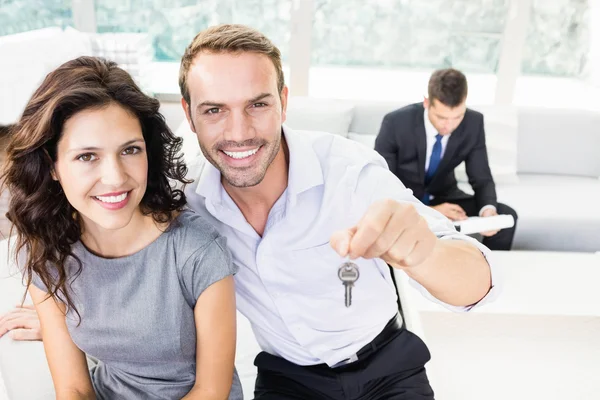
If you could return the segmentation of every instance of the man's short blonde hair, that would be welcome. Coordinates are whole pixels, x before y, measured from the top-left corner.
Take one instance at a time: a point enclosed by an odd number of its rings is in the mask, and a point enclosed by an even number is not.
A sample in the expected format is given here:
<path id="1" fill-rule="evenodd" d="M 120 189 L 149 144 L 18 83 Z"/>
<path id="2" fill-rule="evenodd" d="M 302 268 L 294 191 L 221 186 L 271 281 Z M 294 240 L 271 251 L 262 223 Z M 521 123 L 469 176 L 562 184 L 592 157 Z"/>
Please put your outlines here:
<path id="1" fill-rule="evenodd" d="M 190 93 L 187 84 L 187 77 L 192 63 L 195 57 L 200 53 L 204 51 L 211 53 L 233 53 L 250 52 L 267 55 L 273 63 L 277 74 L 277 81 L 279 94 L 283 90 L 284 84 L 284 79 L 281 61 L 281 54 L 278 48 L 264 35 L 255 29 L 239 24 L 224 24 L 211 27 L 201 32 L 197 35 L 186 49 L 181 61 L 179 76 L 179 83 L 181 94 L 187 103 L 190 104 Z"/>

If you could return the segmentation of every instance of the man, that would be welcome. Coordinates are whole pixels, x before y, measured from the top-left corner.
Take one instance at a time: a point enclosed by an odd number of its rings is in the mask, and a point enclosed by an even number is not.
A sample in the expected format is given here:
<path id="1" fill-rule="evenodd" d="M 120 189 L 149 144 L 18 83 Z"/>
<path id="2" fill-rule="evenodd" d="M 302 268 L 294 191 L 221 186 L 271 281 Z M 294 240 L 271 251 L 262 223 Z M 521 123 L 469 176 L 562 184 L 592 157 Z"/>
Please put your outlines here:
<path id="1" fill-rule="evenodd" d="M 338 136 L 294 131 L 284 126 L 288 94 L 284 83 L 279 50 L 259 32 L 239 25 L 223 25 L 201 32 L 188 47 L 182 59 L 179 79 L 183 108 L 208 163 L 200 161 L 190 176 L 196 180 L 186 191 L 191 207 L 211 221 L 226 238 L 240 271 L 236 276 L 237 307 L 250 321 L 262 352 L 257 357 L 256 399 L 382 398 L 423 399 L 434 398 L 423 368 L 430 356 L 422 341 L 402 328 L 397 316 L 396 294 L 387 264 L 404 271 L 415 280 L 425 294 L 455 309 L 466 310 L 486 296 L 493 285 L 484 247 L 456 233 L 448 219 L 421 205 L 387 168 L 384 160 L 372 151 Z M 345 307 L 344 286 L 338 278 L 338 268 L 348 258 L 357 264 L 361 274 L 353 287 L 351 306 Z"/>
<path id="2" fill-rule="evenodd" d="M 454 221 L 465 219 L 469 216 L 489 217 L 500 214 L 511 214 L 515 220 L 515 226 L 499 231 L 483 232 L 483 244 L 492 250 L 510 250 L 516 227 L 517 214 L 511 207 L 497 202 L 495 186 L 489 166 L 486 147 L 483 115 L 466 107 L 467 89 L 466 76 L 453 68 L 435 71 L 431 76 L 428 87 L 428 97 L 421 103 L 413 104 L 385 115 L 374 149 L 385 158 L 391 171 L 424 203 Z M 474 196 L 469 195 L 458 189 L 454 169 L 464 161 Z"/>
<path id="3" fill-rule="evenodd" d="M 0 314 L 0 338 L 9 332 L 13 340 L 24 341 L 41 339 L 41 332 L 39 320 L 37 314 L 33 305 L 18 305 L 12 310 L 4 314 Z"/>
<path id="4" fill-rule="evenodd" d="M 403 329 L 396 302 L 397 298 L 388 266 L 404 270 L 427 297 L 457 311 L 465 311 L 493 297 L 495 277 L 485 257 L 490 251 L 479 243 L 456 232 L 446 218 L 420 204 L 388 170 L 384 160 L 373 151 L 335 135 L 299 132 L 281 126 L 285 121 L 288 92 L 283 79 L 279 50 L 261 33 L 241 25 L 222 25 L 202 31 L 184 52 L 179 78 L 184 111 L 206 158 L 191 166 L 190 175 L 196 181 L 186 189 L 190 206 L 214 224 L 225 237 L 240 270 L 236 277 L 237 307 L 251 323 L 262 352 L 254 360 L 258 370 L 255 399 L 343 399 L 348 398 L 433 399 L 424 366 L 431 356 L 420 338 Z M 346 306 L 345 288 L 338 276 L 340 265 L 351 259 L 361 272 L 352 289 L 351 305 Z"/>

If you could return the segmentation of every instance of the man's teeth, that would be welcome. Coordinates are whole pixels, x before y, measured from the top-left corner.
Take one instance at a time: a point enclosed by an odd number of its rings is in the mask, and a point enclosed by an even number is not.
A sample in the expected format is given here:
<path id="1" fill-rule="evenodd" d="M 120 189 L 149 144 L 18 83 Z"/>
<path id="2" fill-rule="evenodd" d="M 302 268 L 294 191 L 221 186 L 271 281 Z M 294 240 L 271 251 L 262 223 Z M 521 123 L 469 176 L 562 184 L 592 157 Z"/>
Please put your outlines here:
<path id="1" fill-rule="evenodd" d="M 255 154 L 260 149 L 258 148 L 255 149 L 246 151 L 238 152 L 227 151 L 223 151 L 225 154 L 235 159 L 241 159 L 246 158 Z"/>
<path id="2" fill-rule="evenodd" d="M 123 201 L 127 197 L 128 193 L 129 192 L 126 192 L 118 196 L 95 196 L 95 198 L 103 202 L 108 203 L 117 203 Z"/>

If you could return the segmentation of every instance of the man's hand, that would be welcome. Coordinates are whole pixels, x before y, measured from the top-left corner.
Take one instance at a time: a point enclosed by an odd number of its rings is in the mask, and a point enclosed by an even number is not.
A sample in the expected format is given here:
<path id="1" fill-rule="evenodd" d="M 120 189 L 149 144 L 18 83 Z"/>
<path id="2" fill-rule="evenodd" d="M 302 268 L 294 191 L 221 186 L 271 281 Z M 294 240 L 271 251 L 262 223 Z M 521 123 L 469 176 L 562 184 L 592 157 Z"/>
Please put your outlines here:
<path id="1" fill-rule="evenodd" d="M 456 221 L 463 220 L 467 219 L 467 215 L 465 211 L 458 205 L 450 203 L 443 203 L 438 205 L 431 207 L 445 216 L 452 221 Z"/>
<path id="2" fill-rule="evenodd" d="M 18 305 L 16 308 L 3 315 L 0 315 L 0 338 L 10 331 L 12 339 L 20 341 L 25 341 L 42 340 L 42 336 L 40 326 L 40 322 L 36 311 L 33 305 L 28 305 L 22 306 Z"/>
<path id="3" fill-rule="evenodd" d="M 498 215 L 496 210 L 493 208 L 488 208 L 484 210 L 484 212 L 480 215 L 483 217 L 487 217 L 494 216 Z M 494 230 L 496 231 L 489 231 L 483 232 L 480 234 L 486 237 L 490 237 L 493 236 L 499 232 L 499 230 Z"/>
<path id="4" fill-rule="evenodd" d="M 437 241 L 437 237 L 429 228 L 425 219 L 420 216 L 413 205 L 408 203 L 400 203 L 393 200 L 385 199 L 372 204 L 357 225 L 347 230 L 336 231 L 329 240 L 331 245 L 341 257 L 360 258 L 380 258 L 389 264 L 397 268 L 413 267 L 422 263 L 434 252 Z"/>

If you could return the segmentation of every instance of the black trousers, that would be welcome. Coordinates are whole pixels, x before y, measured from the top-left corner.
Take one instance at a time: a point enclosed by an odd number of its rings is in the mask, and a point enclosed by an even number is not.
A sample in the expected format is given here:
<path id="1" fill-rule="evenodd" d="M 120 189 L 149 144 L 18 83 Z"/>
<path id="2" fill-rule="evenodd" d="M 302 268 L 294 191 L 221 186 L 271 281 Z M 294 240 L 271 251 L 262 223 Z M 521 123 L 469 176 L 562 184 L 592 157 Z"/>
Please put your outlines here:
<path id="1" fill-rule="evenodd" d="M 419 337 L 404 329 L 400 329 L 391 341 L 362 359 L 359 355 L 358 361 L 339 367 L 331 368 L 324 364 L 312 366 L 300 366 L 283 359 L 264 352 L 259 353 L 255 360 L 258 371 L 255 389 L 255 400 L 387 400 L 430 400 L 435 398 L 427 377 L 424 365 L 430 358 L 430 354 L 426 346 Z"/>
<path id="2" fill-rule="evenodd" d="M 497 203 L 497 214 L 508 214 L 512 215 L 515 221 L 515 225 L 511 228 L 503 229 L 499 231 L 496 235 L 489 237 L 483 237 L 482 243 L 491 250 L 509 250 L 511 249 L 516 229 L 518 216 L 515 210 L 509 206 L 502 203 Z M 478 216 L 480 209 L 477 205 L 474 197 L 465 199 L 453 200 L 432 199 L 431 205 L 435 205 L 446 202 L 459 205 L 465 211 L 468 216 Z"/>

